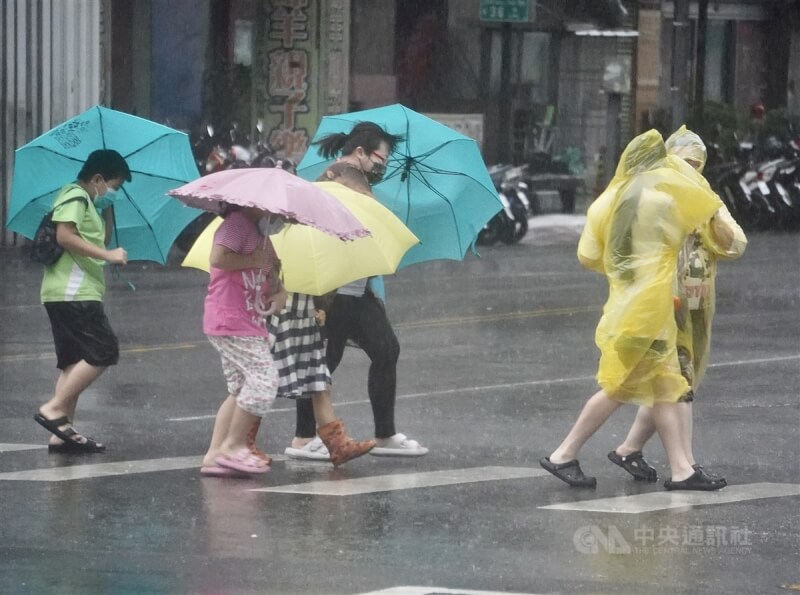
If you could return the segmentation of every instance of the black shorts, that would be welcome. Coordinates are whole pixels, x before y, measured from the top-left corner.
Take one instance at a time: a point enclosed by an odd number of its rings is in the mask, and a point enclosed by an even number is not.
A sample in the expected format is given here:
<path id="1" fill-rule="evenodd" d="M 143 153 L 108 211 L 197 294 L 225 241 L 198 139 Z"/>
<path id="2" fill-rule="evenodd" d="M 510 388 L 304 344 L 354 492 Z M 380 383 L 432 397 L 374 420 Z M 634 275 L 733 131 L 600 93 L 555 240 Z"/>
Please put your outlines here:
<path id="1" fill-rule="evenodd" d="M 74 302 L 48 302 L 44 304 L 50 320 L 57 359 L 57 367 L 62 370 L 82 360 L 94 366 L 103 367 L 115 365 L 119 358 L 119 348 L 118 341 L 105 314 L 102 302 L 96 301 L 76 301 Z"/>

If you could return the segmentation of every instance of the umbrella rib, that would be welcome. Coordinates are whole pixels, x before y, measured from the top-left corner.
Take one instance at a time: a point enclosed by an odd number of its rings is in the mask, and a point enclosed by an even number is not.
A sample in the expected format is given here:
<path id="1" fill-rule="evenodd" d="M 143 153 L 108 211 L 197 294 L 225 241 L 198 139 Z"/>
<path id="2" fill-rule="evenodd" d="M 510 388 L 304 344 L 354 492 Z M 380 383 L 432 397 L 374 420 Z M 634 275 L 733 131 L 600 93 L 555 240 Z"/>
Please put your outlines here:
<path id="1" fill-rule="evenodd" d="M 157 239 L 157 234 L 148 220 L 137 204 L 133 200 L 123 186 L 121 189 L 123 193 L 129 202 L 139 214 L 141 216 L 142 220 L 153 235 L 153 237 Z M 166 257 L 164 254 L 158 241 L 154 241 L 155 244 L 163 261 L 166 261 Z"/>
<path id="2" fill-rule="evenodd" d="M 163 179 L 164 180 L 178 182 L 182 184 L 186 183 L 192 180 L 188 180 L 180 178 L 175 178 L 159 174 L 151 173 L 139 170 L 135 170 L 131 169 L 131 173 L 134 174 L 134 173 L 153 178 Z"/>
<path id="3" fill-rule="evenodd" d="M 103 146 L 103 149 L 107 149 L 103 121 L 103 114 L 101 109 L 97 106 L 98 115 L 98 119 L 100 127 L 100 135 Z"/>
<path id="4" fill-rule="evenodd" d="M 454 139 L 441 144 L 420 155 L 412 156 L 409 154 L 404 155 L 405 159 L 396 158 L 391 160 L 398 163 L 397 168 L 385 177 L 384 181 L 390 180 L 398 175 L 402 175 L 404 169 L 404 164 L 410 160 L 413 166 L 420 168 L 425 168 L 427 172 L 445 175 L 458 175 L 474 179 L 465 172 L 445 170 L 433 167 L 424 162 L 425 158 L 429 157 L 447 145 L 454 142 L 459 142 L 465 140 L 475 142 L 470 139 Z"/>
<path id="5" fill-rule="evenodd" d="M 59 157 L 74 161 L 77 163 L 83 164 L 85 160 L 82 160 L 59 152 L 52 149 L 48 147 L 40 146 L 35 146 L 33 147 L 28 147 L 27 150 L 35 149 L 49 152 Z M 25 147 L 18 149 L 21 150 L 25 149 Z"/>
<path id="6" fill-rule="evenodd" d="M 422 174 L 419 170 L 413 170 L 410 172 L 413 177 L 417 179 L 426 187 L 445 201 L 449 206 L 454 223 L 454 227 L 456 232 L 459 251 L 461 250 L 461 235 L 455 213 L 454 205 L 452 203 L 445 195 L 432 186 L 432 185 Z M 410 183 L 408 186 L 409 201 L 410 199 Z"/>
<path id="7" fill-rule="evenodd" d="M 147 176 L 170 181 L 185 183 L 187 181 L 180 179 L 167 177 L 131 169 L 131 172 Z M 62 187 L 55 187 L 30 199 L 27 204 L 31 204 L 48 195 L 59 191 Z M 123 193 L 128 195 L 123 186 Z M 61 155 L 52 151 L 57 155 Z"/>
<path id="8" fill-rule="evenodd" d="M 411 157 L 416 161 L 421 161 L 424 159 L 429 157 L 451 143 L 460 142 L 466 142 L 472 143 L 476 142 L 472 139 L 466 138 L 460 138 L 456 139 L 451 139 L 444 142 L 430 149 L 425 152 L 418 155 Z"/>
<path id="9" fill-rule="evenodd" d="M 126 159 L 142 151 L 157 142 L 173 133 L 171 130 L 170 132 L 166 132 L 157 137 L 148 143 L 138 148 L 125 156 Z"/>
<path id="10" fill-rule="evenodd" d="M 56 187 L 32 198 L 27 202 L 17 214 L 21 214 L 24 210 L 28 208 L 28 206 L 34 203 L 40 199 L 48 195 L 53 193 L 57 193 L 62 187 Z"/>

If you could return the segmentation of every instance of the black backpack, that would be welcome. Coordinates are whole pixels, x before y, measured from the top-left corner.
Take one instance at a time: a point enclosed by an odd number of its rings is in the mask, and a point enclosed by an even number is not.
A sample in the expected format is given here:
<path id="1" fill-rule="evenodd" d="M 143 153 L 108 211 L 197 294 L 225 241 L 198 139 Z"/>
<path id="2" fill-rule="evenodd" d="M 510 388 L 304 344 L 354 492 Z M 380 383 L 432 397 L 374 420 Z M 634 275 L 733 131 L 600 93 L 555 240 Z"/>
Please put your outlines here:
<path id="1" fill-rule="evenodd" d="M 42 220 L 34 236 L 31 254 L 31 260 L 37 263 L 45 265 L 51 265 L 55 263 L 64 252 L 64 248 L 56 241 L 56 224 L 51 220 L 56 209 L 71 202 L 82 200 L 89 206 L 88 200 L 83 196 L 77 196 L 66 200 L 60 203 L 49 212 Z"/>

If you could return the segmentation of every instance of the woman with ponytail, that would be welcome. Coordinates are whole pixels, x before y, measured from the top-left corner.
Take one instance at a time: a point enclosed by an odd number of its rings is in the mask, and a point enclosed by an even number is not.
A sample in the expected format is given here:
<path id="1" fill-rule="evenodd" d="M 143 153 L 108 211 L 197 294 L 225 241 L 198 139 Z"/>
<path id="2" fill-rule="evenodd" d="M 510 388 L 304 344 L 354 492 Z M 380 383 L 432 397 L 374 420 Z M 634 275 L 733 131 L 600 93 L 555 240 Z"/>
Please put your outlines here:
<path id="1" fill-rule="evenodd" d="M 422 456 L 429 451 L 417 442 L 396 431 L 394 420 L 396 393 L 396 367 L 399 356 L 399 343 L 388 319 L 379 288 L 381 278 L 360 279 L 337 290 L 329 305 L 317 316 L 327 330 L 326 362 L 331 375 L 341 361 L 347 341 L 352 340 L 364 350 L 370 360 L 368 392 L 374 416 L 376 446 L 369 452 L 374 455 L 391 456 Z M 388 133 L 374 122 L 359 122 L 348 134 L 340 133 L 330 134 L 317 142 L 320 154 L 327 158 L 340 157 L 321 175 L 320 180 L 340 183 L 355 191 L 374 197 L 371 187 L 383 178 L 389 156 L 401 138 Z M 297 428 L 292 444 L 285 452 L 292 458 L 319 460 L 328 456 L 319 438 L 315 438 L 316 428 L 313 405 L 306 399 L 298 399 L 297 404 Z"/>

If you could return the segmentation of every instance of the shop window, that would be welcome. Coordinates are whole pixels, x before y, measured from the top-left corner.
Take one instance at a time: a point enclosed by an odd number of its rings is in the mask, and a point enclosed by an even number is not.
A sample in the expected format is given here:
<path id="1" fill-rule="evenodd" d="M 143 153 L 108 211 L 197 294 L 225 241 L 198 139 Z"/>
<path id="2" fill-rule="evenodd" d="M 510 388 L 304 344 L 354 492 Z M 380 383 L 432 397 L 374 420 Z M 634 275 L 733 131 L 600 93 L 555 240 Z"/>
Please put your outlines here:
<path id="1" fill-rule="evenodd" d="M 732 101 L 732 69 L 735 64 L 735 57 L 732 51 L 733 43 L 732 23 L 728 21 L 716 21 L 710 20 L 707 25 L 706 38 L 705 80 L 705 99 L 724 103 Z"/>
<path id="2" fill-rule="evenodd" d="M 537 32 L 527 32 L 522 35 L 521 47 L 519 81 L 526 95 L 521 99 L 538 104 L 547 103 L 548 93 L 550 58 L 550 34 Z"/>

